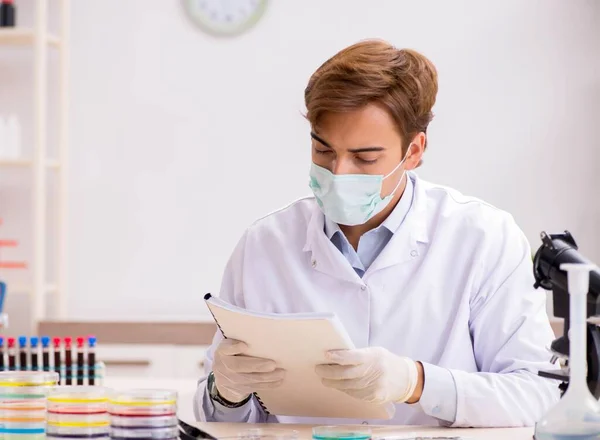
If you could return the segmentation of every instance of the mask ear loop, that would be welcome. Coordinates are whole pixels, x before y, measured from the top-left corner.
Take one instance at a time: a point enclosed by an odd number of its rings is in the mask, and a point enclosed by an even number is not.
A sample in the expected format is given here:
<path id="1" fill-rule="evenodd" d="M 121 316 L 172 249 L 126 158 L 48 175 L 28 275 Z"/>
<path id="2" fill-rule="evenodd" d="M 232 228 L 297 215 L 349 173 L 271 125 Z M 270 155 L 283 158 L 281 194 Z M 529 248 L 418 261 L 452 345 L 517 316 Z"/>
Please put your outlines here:
<path id="1" fill-rule="evenodd" d="M 404 157 L 400 162 L 390 173 L 383 177 L 383 179 L 385 179 L 397 171 L 397 170 L 406 160 L 409 155 L 410 147 L 412 146 L 412 142 L 407 149 L 407 152 L 406 152 Z M 392 195 L 394 194 L 401 184 L 404 177 L 406 173 L 405 169 L 402 175 L 393 191 L 389 194 Z"/>

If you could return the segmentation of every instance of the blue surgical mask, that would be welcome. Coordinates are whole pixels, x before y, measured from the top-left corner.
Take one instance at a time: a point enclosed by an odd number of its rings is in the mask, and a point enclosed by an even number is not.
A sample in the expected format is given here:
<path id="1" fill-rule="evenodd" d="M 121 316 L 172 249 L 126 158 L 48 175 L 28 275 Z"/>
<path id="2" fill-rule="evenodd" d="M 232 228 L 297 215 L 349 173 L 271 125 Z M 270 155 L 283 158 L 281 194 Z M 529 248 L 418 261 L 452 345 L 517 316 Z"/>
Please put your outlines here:
<path id="1" fill-rule="evenodd" d="M 362 225 L 379 213 L 389 204 L 400 185 L 405 174 L 404 170 L 393 191 L 389 195 L 382 198 L 381 193 L 383 181 L 395 173 L 405 160 L 407 155 L 388 175 L 349 174 L 337 175 L 328 170 L 313 163 L 311 165 L 309 185 L 313 192 L 317 202 L 325 216 L 335 223 L 348 226 Z"/>

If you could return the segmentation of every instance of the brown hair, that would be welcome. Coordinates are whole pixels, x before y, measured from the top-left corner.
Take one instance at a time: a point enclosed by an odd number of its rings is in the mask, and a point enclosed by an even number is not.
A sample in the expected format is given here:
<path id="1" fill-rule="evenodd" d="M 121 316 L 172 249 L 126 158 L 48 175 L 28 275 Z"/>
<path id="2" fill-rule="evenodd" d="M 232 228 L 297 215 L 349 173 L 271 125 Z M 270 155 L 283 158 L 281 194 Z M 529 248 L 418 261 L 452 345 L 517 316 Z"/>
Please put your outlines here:
<path id="1" fill-rule="evenodd" d="M 433 118 L 432 108 L 435 102 L 438 88 L 436 67 L 423 55 L 413 50 L 396 48 L 384 41 L 376 40 L 367 40 L 345 48 L 321 65 L 311 77 L 305 91 L 306 117 L 314 128 L 325 112 L 341 112 L 352 111 L 376 101 L 386 107 L 396 122 L 404 144 L 419 132 L 426 132 L 427 127 Z M 408 146 L 403 144 L 403 151 Z"/>

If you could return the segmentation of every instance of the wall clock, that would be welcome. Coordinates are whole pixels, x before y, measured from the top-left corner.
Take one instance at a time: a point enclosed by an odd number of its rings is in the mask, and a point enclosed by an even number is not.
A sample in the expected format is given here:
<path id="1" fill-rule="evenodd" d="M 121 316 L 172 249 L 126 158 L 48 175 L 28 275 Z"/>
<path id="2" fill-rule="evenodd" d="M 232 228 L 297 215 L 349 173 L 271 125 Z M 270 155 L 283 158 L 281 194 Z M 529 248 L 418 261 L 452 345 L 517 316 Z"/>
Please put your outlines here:
<path id="1" fill-rule="evenodd" d="M 265 12 L 267 6 L 268 0 L 182 0 L 187 14 L 194 24 L 207 33 L 217 36 L 234 36 L 242 34 L 251 28 L 258 22 Z"/>

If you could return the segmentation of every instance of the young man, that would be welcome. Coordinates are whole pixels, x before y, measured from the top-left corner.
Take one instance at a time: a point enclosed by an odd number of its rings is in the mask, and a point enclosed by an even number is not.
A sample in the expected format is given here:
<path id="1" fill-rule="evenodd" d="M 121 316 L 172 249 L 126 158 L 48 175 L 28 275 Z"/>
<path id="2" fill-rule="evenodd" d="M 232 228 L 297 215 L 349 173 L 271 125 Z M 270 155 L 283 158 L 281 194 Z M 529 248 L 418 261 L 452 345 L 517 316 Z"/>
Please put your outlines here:
<path id="1" fill-rule="evenodd" d="M 459 426 L 515 426 L 532 425 L 560 398 L 556 383 L 536 376 L 539 369 L 552 369 L 546 349 L 553 337 L 545 309 L 545 295 L 534 289 L 530 245 L 509 214 L 451 189 L 423 181 L 412 171 L 420 165 L 427 143 L 427 130 L 437 92 L 437 73 L 431 62 L 418 52 L 397 49 L 382 41 L 366 41 L 346 48 L 324 63 L 312 76 L 304 93 L 312 141 L 310 184 L 315 197 L 302 199 L 254 223 L 245 233 L 226 267 L 221 292 L 222 299 L 248 309 L 280 313 L 330 311 L 338 314 L 358 349 L 328 353 L 328 364 L 314 366 L 323 383 L 364 401 L 394 403 L 395 415 L 387 424 L 441 424 Z M 381 423 L 367 420 L 310 420 L 305 418 L 265 416 L 251 393 L 278 386 L 286 374 L 271 361 L 247 356 L 244 341 L 225 340 L 217 333 L 206 362 L 208 377 L 200 383 L 196 398 L 196 417 L 208 421 L 252 422 Z"/>

